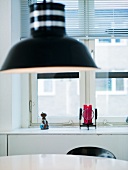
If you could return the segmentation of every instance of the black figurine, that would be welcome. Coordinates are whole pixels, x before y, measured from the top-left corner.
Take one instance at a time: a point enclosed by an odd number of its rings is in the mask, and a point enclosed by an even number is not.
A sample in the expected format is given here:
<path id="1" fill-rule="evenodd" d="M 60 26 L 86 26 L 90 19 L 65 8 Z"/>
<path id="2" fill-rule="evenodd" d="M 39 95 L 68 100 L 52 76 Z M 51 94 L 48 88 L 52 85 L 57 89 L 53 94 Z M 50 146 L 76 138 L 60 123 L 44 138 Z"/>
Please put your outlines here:
<path id="1" fill-rule="evenodd" d="M 42 112 L 42 114 L 41 112 L 42 122 L 40 126 L 41 130 L 48 129 L 49 129 L 48 121 L 46 119 L 47 114 Z"/>

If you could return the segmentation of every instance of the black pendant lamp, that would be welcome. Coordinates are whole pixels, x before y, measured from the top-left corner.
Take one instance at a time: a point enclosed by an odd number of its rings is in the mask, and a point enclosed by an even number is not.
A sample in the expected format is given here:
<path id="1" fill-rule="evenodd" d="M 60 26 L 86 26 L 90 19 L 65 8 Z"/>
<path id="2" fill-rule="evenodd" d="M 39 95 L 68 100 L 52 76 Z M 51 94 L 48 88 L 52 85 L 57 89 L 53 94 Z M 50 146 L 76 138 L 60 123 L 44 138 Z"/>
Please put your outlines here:
<path id="1" fill-rule="evenodd" d="M 76 71 L 89 70 L 96 69 L 97 67 L 92 58 L 90 53 L 85 45 L 74 39 L 69 37 L 66 34 L 65 27 L 64 4 L 43 1 L 42 3 L 37 3 L 30 5 L 30 25 L 32 38 L 21 41 L 14 46 L 13 46 L 8 55 L 0 71 L 11 73 L 33 73 L 54 72 L 59 72 Z"/>

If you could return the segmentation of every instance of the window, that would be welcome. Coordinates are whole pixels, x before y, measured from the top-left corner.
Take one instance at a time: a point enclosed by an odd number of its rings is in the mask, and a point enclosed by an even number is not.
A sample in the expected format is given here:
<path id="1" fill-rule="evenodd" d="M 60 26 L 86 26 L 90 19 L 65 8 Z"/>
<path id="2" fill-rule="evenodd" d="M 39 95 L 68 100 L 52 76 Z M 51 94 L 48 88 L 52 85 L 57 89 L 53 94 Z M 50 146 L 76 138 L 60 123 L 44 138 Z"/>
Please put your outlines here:
<path id="1" fill-rule="evenodd" d="M 34 102 L 38 105 L 33 105 L 33 108 L 36 113 L 35 119 L 33 119 L 33 122 L 38 123 L 36 122 L 40 122 L 40 115 L 43 111 L 44 112 L 48 115 L 49 122 L 54 123 L 63 123 L 64 125 L 69 123 L 69 124 L 73 122 L 77 122 L 79 114 L 80 103 L 79 82 L 79 73 L 77 72 L 70 73 L 60 73 L 52 74 L 54 73 L 32 75 L 31 78 L 33 86 L 32 87 L 32 91 L 36 89 L 37 89 L 36 93 L 34 94 L 37 95 L 32 97 L 38 101 Z"/>
<path id="2" fill-rule="evenodd" d="M 101 67 L 101 71 L 96 72 L 96 82 L 95 80 L 96 88 L 96 105 L 99 109 L 99 113 L 101 117 L 115 117 L 115 119 L 118 117 L 127 117 L 128 112 L 127 114 L 128 105 L 127 107 L 128 95 L 128 66 L 127 62 L 128 56 L 127 58 L 126 52 L 128 49 L 128 43 L 127 39 L 125 39 L 126 43 L 126 45 L 121 44 L 117 47 L 118 46 L 113 46 L 112 42 L 111 45 L 107 43 L 104 46 L 96 43 L 95 46 L 95 59 L 97 64 Z M 120 39 L 121 43 L 122 39 Z"/>
<path id="3" fill-rule="evenodd" d="M 76 116 L 78 112 L 80 106 L 79 105 L 79 95 L 77 94 L 78 84 L 79 79 L 77 78 L 63 78 L 63 77 L 61 78 L 42 79 L 37 79 L 38 85 L 38 111 L 39 117 L 41 112 L 46 112 L 49 116 L 57 116 L 61 118 L 62 116 L 66 118 L 67 117 L 69 117 Z M 39 92 L 43 87 L 43 84 L 40 83 L 40 81 L 46 82 L 46 92 L 40 95 Z M 50 95 L 49 91 L 52 92 L 51 83 L 52 82 L 54 82 L 55 89 L 54 94 Z M 49 87 L 49 83 L 50 81 L 50 85 Z M 47 91 L 48 89 L 48 93 Z"/>
<path id="4" fill-rule="evenodd" d="M 99 43 L 111 43 L 111 39 L 99 39 L 99 41 L 98 39 Z"/>
<path id="5" fill-rule="evenodd" d="M 128 50 L 128 46 L 120 45 L 120 49 L 118 49 L 112 45 L 111 48 L 107 46 L 100 46 L 96 44 L 94 40 L 85 41 L 85 43 L 89 44 L 89 48 L 95 46 L 95 58 L 96 62 L 101 69 L 95 72 L 91 71 L 91 72 L 76 73 L 72 73 L 52 74 L 44 74 L 36 76 L 34 80 L 36 83 L 41 80 L 46 80 L 51 82 L 54 81 L 55 91 L 53 96 L 48 94 L 48 95 L 42 94 L 45 96 L 38 96 L 38 100 L 37 107 L 38 113 L 36 110 L 36 122 L 33 118 L 33 122 L 40 123 L 40 113 L 43 111 L 48 114 L 48 119 L 50 123 L 57 123 L 65 125 L 72 125 L 78 123 L 79 117 L 79 109 L 85 104 L 92 104 L 94 110 L 95 106 L 98 110 L 98 115 L 99 121 L 106 119 L 110 121 L 113 121 L 112 117 L 114 117 L 114 121 L 121 121 L 126 119 L 128 113 L 127 112 L 128 108 L 127 104 L 128 100 L 128 74 L 127 67 L 128 69 L 127 59 L 127 55 L 123 52 Z M 103 71 L 102 67 L 106 67 L 107 71 Z M 55 107 L 49 107 L 53 105 Z M 122 58 L 119 56 L 122 55 Z M 41 89 L 44 87 L 40 87 Z"/>
<path id="6" fill-rule="evenodd" d="M 115 39 L 116 44 L 117 43 L 120 43 L 121 41 L 121 39 L 117 38 L 119 39 Z"/>
<path id="7" fill-rule="evenodd" d="M 101 79 L 96 79 L 96 89 L 97 93 L 104 94 L 109 92 L 109 94 L 123 94 L 127 93 L 126 83 L 124 78 L 103 78 Z"/>
<path id="8" fill-rule="evenodd" d="M 103 91 L 112 91 L 112 79 L 108 79 L 110 78 L 106 79 L 106 78 L 100 80 L 96 79 L 96 91 L 102 92 Z"/>
<path id="9" fill-rule="evenodd" d="M 50 96 L 55 95 L 55 82 L 53 80 L 49 79 L 39 79 L 38 82 L 38 96 L 49 95 Z"/>
<path id="10" fill-rule="evenodd" d="M 110 46 L 114 45 L 112 46 L 118 46 L 122 45 L 126 46 L 127 44 L 127 39 L 123 39 L 117 38 L 113 39 L 109 38 L 106 39 L 105 37 L 105 39 L 101 38 L 103 39 L 99 38 L 101 39 L 96 39 L 95 41 L 96 45 L 102 46 L 100 45 L 106 46 L 106 45 Z"/>
<path id="11" fill-rule="evenodd" d="M 124 89 L 124 82 L 123 78 L 118 78 L 114 80 L 116 81 L 115 84 L 115 90 L 118 91 L 123 91 Z"/>
<path id="12" fill-rule="evenodd" d="M 66 27 L 68 35 L 78 38 L 79 36 L 79 40 L 86 44 L 100 69 L 96 72 L 92 71 L 88 72 L 72 73 L 73 77 L 68 73 L 58 75 L 54 75 L 49 74 L 45 75 L 31 75 L 31 84 L 32 115 L 32 123 L 40 123 L 40 114 L 42 111 L 48 113 L 48 121 L 51 123 L 57 123 L 66 125 L 78 123 L 79 119 L 79 108 L 84 106 L 82 104 L 92 104 L 94 110 L 95 106 L 98 110 L 98 121 L 101 121 L 105 119 L 110 121 L 120 122 L 120 121 L 124 123 L 128 114 L 127 110 L 128 110 L 127 102 L 128 103 L 128 56 L 128 41 L 127 37 L 128 31 L 127 27 L 128 23 L 128 0 L 121 1 L 107 0 L 109 1 L 99 0 L 61 0 L 58 2 L 66 4 Z"/>

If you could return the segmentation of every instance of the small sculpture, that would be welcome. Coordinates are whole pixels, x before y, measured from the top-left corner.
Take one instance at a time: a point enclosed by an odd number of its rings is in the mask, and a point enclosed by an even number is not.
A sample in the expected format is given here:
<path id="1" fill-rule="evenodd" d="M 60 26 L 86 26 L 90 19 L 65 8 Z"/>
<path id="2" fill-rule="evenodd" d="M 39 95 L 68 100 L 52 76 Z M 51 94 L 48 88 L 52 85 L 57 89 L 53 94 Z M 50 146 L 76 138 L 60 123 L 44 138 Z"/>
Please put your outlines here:
<path id="1" fill-rule="evenodd" d="M 46 119 L 47 114 L 42 112 L 41 114 L 42 120 L 42 122 L 40 126 L 41 130 L 49 129 L 48 121 Z"/>
<path id="2" fill-rule="evenodd" d="M 80 107 L 79 118 L 79 124 L 80 128 L 83 127 L 87 127 L 88 131 L 89 129 L 89 127 L 95 127 L 96 130 L 96 125 L 97 115 L 97 111 L 96 107 L 94 112 L 92 109 L 92 105 L 85 105 L 87 104 L 83 105 L 83 109 L 81 108 Z M 81 120 L 83 116 L 84 121 L 85 122 L 81 124 Z M 93 123 L 92 124 L 92 119 L 95 118 L 95 122 Z"/>

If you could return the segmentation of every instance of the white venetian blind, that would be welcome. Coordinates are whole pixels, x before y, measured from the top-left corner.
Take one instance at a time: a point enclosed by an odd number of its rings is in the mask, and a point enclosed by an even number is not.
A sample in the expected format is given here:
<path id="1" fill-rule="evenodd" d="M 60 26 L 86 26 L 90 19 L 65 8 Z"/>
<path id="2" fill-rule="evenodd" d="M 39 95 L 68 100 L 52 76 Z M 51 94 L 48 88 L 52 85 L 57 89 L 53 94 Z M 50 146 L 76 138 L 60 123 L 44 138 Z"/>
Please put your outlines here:
<path id="1" fill-rule="evenodd" d="M 126 38 L 128 34 L 128 0 L 53 0 L 53 2 L 56 2 L 65 4 L 66 29 L 68 35 L 70 36 L 82 38 L 88 38 L 109 37 L 124 37 Z M 28 1 L 26 0 L 21 0 L 21 17 L 22 31 L 21 36 L 24 37 L 28 37 L 29 35 L 29 10 Z M 41 0 L 37 0 L 37 2 L 42 2 Z"/>
<path id="2" fill-rule="evenodd" d="M 21 0 L 21 38 L 26 38 L 30 36 L 29 21 L 29 5 L 27 0 Z"/>

